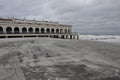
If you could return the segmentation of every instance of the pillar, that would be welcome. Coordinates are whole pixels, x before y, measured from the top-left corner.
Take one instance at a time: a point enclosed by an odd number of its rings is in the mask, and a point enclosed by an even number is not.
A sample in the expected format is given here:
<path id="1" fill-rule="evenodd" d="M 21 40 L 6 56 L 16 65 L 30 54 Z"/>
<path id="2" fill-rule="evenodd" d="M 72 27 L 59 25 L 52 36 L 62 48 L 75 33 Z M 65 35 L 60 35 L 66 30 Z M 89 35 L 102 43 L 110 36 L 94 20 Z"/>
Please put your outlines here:
<path id="1" fill-rule="evenodd" d="M 77 40 L 79 40 L 79 35 L 77 35 Z"/>
<path id="2" fill-rule="evenodd" d="M 27 31 L 27 33 L 29 33 L 29 29 L 30 28 L 26 27 Z"/>
<path id="3" fill-rule="evenodd" d="M 7 33 L 5 37 L 8 38 Z"/>
<path id="4" fill-rule="evenodd" d="M 69 34 L 67 39 L 70 39 L 70 35 Z"/>
<path id="5" fill-rule="evenodd" d="M 10 27 L 12 28 L 12 33 L 14 33 L 14 27 Z"/>
<path id="6" fill-rule="evenodd" d="M 68 35 L 66 35 L 66 39 L 68 39 Z"/>
<path id="7" fill-rule="evenodd" d="M 59 38 L 61 38 L 61 35 L 58 35 Z"/>
<path id="8" fill-rule="evenodd" d="M 39 33 L 41 33 L 41 28 L 39 28 Z"/>
<path id="9" fill-rule="evenodd" d="M 73 39 L 75 39 L 75 35 L 73 35 Z"/>
<path id="10" fill-rule="evenodd" d="M 54 29 L 54 35 L 56 33 L 56 29 Z"/>
<path id="11" fill-rule="evenodd" d="M 18 27 L 19 28 L 19 32 L 22 33 L 22 28 Z"/>
<path id="12" fill-rule="evenodd" d="M 47 32 L 45 27 L 44 30 L 44 34 L 48 33 Z"/>
<path id="13" fill-rule="evenodd" d="M 72 35 L 70 35 L 70 39 L 72 39 Z"/>
<path id="14" fill-rule="evenodd" d="M 35 27 L 31 27 L 33 28 L 33 33 L 35 33 Z"/>
<path id="15" fill-rule="evenodd" d="M 6 28 L 3 27 L 3 33 L 6 33 Z"/>

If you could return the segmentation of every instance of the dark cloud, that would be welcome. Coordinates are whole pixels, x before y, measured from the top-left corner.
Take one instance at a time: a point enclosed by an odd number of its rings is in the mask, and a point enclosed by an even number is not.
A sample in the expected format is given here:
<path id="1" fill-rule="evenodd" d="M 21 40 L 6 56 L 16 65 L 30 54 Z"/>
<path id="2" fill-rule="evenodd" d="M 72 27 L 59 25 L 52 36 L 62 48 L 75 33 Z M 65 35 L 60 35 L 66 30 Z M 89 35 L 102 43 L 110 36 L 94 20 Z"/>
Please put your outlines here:
<path id="1" fill-rule="evenodd" d="M 120 30 L 120 0 L 50 0 L 29 0 L 0 0 L 0 16 L 5 17 L 12 17 L 14 16 L 18 18 L 23 18 L 25 17 L 30 19 L 34 19 L 34 18 L 42 20 L 43 19 L 47 20 L 58 21 L 61 23 L 69 24 L 73 25 L 73 29 L 74 31 L 87 33 L 88 32 L 96 32 L 94 33 L 101 32 L 106 32 L 111 33 L 118 32 L 119 34 Z"/>

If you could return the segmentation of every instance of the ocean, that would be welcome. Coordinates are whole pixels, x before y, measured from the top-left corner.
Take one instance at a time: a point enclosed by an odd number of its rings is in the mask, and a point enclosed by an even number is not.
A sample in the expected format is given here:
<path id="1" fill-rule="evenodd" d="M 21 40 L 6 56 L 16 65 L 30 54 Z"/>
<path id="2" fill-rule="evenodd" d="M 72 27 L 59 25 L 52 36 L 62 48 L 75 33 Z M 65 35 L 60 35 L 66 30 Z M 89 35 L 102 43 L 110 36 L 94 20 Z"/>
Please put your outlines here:
<path id="1" fill-rule="evenodd" d="M 109 42 L 116 43 L 120 43 L 120 35 L 78 35 L 80 36 L 80 40 L 89 40 L 98 41 Z"/>

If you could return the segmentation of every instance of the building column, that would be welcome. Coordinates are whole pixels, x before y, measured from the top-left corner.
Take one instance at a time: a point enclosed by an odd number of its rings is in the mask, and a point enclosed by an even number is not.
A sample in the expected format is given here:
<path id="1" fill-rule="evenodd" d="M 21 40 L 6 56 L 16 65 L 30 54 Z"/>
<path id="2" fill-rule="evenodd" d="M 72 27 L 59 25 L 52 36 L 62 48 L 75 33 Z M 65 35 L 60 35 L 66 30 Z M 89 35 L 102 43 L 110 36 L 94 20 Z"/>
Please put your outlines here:
<path id="1" fill-rule="evenodd" d="M 44 28 L 44 32 L 46 35 L 47 30 L 46 32 L 46 28 Z"/>
<path id="2" fill-rule="evenodd" d="M 12 28 L 12 33 L 14 33 L 14 27 L 10 27 Z"/>
<path id="3" fill-rule="evenodd" d="M 56 29 L 54 29 L 54 34 L 56 34 Z"/>
<path id="4" fill-rule="evenodd" d="M 70 39 L 70 35 L 69 34 L 67 39 Z"/>
<path id="5" fill-rule="evenodd" d="M 66 39 L 68 39 L 68 35 L 66 35 Z"/>
<path id="6" fill-rule="evenodd" d="M 79 35 L 77 35 L 77 40 L 79 40 Z"/>
<path id="7" fill-rule="evenodd" d="M 71 39 L 75 39 L 75 35 L 71 35 L 74 37 Z"/>
<path id="8" fill-rule="evenodd" d="M 29 27 L 26 27 L 27 31 L 27 33 L 29 33 L 29 29 L 28 31 Z"/>
<path id="9" fill-rule="evenodd" d="M 72 37 L 74 36 L 70 35 L 70 39 L 72 39 Z"/>
<path id="10" fill-rule="evenodd" d="M 8 38 L 7 33 L 5 37 Z"/>
<path id="11" fill-rule="evenodd" d="M 58 35 L 59 38 L 61 38 L 61 35 Z"/>
<path id="12" fill-rule="evenodd" d="M 35 28 L 33 28 L 33 33 L 35 33 Z"/>
<path id="13" fill-rule="evenodd" d="M 17 27 L 19 28 L 19 33 L 22 33 L 22 28 Z"/>
<path id="14" fill-rule="evenodd" d="M 3 28 L 3 33 L 6 33 L 6 28 Z"/>

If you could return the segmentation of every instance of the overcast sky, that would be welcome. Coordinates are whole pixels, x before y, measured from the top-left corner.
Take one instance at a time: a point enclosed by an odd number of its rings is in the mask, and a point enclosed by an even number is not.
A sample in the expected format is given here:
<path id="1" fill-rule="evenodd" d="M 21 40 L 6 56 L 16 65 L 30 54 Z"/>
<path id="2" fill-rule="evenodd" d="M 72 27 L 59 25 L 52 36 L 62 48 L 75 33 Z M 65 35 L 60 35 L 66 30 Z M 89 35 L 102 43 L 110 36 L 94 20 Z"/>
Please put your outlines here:
<path id="1" fill-rule="evenodd" d="M 6 17 L 4 18 L 11 17 L 22 18 L 26 17 L 28 19 L 33 19 L 42 20 L 59 21 L 60 23 L 69 24 L 73 25 L 73 31 L 84 33 L 90 33 L 88 32 L 99 33 L 120 33 L 120 0 L 0 0 L 0 17 Z"/>

